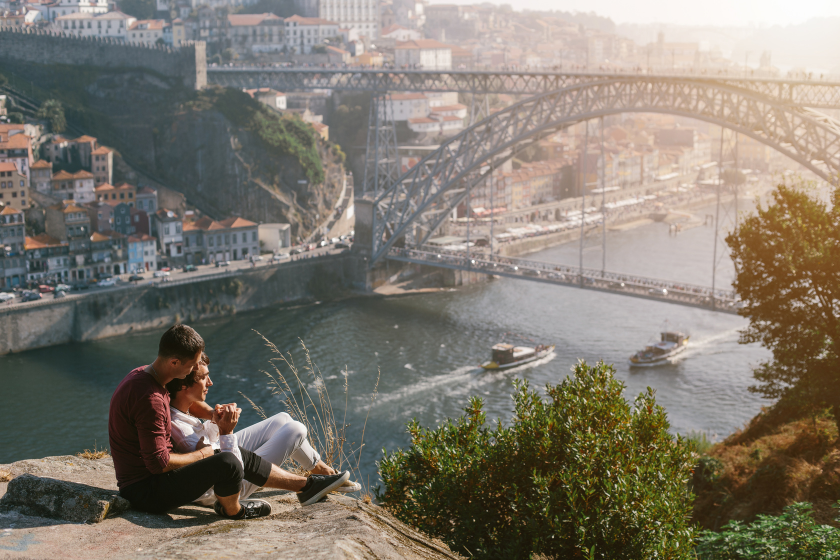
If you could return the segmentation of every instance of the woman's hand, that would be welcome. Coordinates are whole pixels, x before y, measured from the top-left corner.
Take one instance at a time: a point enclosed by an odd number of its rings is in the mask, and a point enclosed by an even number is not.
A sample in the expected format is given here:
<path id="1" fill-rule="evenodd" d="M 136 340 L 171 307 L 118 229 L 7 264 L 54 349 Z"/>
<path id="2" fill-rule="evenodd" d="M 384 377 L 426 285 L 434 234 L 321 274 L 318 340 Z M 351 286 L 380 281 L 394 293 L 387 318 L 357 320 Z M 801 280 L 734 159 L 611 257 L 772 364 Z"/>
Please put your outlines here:
<path id="1" fill-rule="evenodd" d="M 228 435 L 232 433 L 238 421 L 241 409 L 237 408 L 224 408 L 221 413 L 219 421 L 217 423 L 220 435 Z"/>

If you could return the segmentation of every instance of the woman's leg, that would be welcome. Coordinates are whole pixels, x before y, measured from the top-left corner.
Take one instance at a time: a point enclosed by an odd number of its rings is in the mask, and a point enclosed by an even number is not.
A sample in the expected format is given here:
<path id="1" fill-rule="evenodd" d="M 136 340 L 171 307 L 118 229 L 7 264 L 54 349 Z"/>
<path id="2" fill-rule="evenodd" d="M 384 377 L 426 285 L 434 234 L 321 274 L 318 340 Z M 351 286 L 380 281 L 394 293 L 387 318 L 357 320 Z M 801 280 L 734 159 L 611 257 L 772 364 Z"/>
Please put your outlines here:
<path id="1" fill-rule="evenodd" d="M 310 470 L 320 461 L 320 456 L 312 447 L 308 441 L 306 427 L 301 423 L 292 419 L 290 415 L 283 412 L 237 432 L 237 441 L 240 446 L 279 466 L 292 457 L 303 469 Z"/>

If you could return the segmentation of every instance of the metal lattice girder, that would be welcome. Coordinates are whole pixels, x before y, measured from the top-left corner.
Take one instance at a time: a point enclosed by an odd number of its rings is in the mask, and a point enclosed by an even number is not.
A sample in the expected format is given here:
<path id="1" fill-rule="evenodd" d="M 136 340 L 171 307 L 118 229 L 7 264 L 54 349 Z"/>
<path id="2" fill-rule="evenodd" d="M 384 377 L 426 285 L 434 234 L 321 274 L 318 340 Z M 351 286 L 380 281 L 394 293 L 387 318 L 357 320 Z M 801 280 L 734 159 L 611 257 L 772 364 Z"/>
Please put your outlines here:
<path id="1" fill-rule="evenodd" d="M 840 83 L 815 81 L 762 78 L 753 79 L 717 76 L 624 74 L 549 72 L 442 71 L 408 70 L 369 70 L 301 68 L 237 67 L 211 67 L 207 69 L 209 84 L 242 89 L 269 87 L 282 91 L 321 89 L 349 91 L 375 91 L 379 92 L 398 91 L 449 91 L 537 95 L 584 83 L 602 82 L 608 79 L 623 83 L 629 80 L 646 83 L 653 79 L 660 83 L 669 83 L 676 86 L 689 84 L 694 87 L 715 85 L 753 93 L 791 106 L 821 108 L 840 108 Z"/>
<path id="2" fill-rule="evenodd" d="M 362 193 L 378 196 L 382 190 L 392 186 L 401 174 L 397 142 L 395 124 L 393 119 L 391 98 L 390 94 L 372 93 L 368 126 L 365 166 L 365 172 Z"/>
<path id="3" fill-rule="evenodd" d="M 483 181 L 482 166 L 496 168 L 515 153 L 572 124 L 603 116 L 627 112 L 649 112 L 668 113 L 706 121 L 749 136 L 773 148 L 810 169 L 826 180 L 833 181 L 840 170 L 840 124 L 823 115 L 816 119 L 812 111 L 802 111 L 740 89 L 694 81 L 678 84 L 669 80 L 629 78 L 625 80 L 612 79 L 575 85 L 522 101 L 468 128 L 446 141 L 374 200 L 372 264 L 381 258 L 399 237 L 409 232 L 424 232 L 415 242 L 422 246 L 466 195 L 464 189 Z"/>

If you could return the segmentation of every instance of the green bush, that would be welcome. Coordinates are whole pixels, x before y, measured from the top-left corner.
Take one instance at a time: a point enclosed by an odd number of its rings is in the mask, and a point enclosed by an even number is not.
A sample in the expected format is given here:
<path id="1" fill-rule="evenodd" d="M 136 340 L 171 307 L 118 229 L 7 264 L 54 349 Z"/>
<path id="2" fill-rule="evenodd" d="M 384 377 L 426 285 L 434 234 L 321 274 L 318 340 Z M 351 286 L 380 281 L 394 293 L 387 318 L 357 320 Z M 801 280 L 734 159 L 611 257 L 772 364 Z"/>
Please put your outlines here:
<path id="1" fill-rule="evenodd" d="M 25 119 L 23 114 L 19 112 L 9 112 L 8 116 L 10 123 L 15 124 L 25 124 Z"/>
<path id="2" fill-rule="evenodd" d="M 720 533 L 705 530 L 698 538 L 697 554 L 701 560 L 830 560 L 840 558 L 840 530 L 826 525 L 816 525 L 811 514 L 812 505 L 807 503 L 797 503 L 785 508 L 784 513 L 779 516 L 759 515 L 755 522 L 748 524 L 732 521 L 726 525 Z"/>
<path id="3" fill-rule="evenodd" d="M 50 99 L 43 102 L 36 114 L 37 118 L 47 120 L 53 133 L 62 133 L 66 128 L 66 120 L 64 110 L 62 104 L 58 100 Z"/>
<path id="4" fill-rule="evenodd" d="M 472 398 L 464 416 L 435 430 L 421 428 L 415 420 L 407 426 L 413 443 L 409 449 L 385 454 L 379 465 L 384 488 L 376 490 L 378 499 L 401 519 L 447 542 L 457 551 L 479 558 L 527 559 L 537 554 L 558 558 L 639 559 L 692 557 L 694 530 L 688 525 L 691 499 L 687 484 L 694 461 L 688 441 L 669 434 L 665 411 L 656 404 L 653 390 L 649 389 L 630 404 L 623 397 L 624 385 L 614 377 L 614 368 L 600 362 L 593 367 L 581 362 L 574 369 L 574 375 L 557 386 L 547 385 L 545 400 L 523 382 L 515 381 L 515 411 L 510 425 L 486 426 L 482 399 Z"/>

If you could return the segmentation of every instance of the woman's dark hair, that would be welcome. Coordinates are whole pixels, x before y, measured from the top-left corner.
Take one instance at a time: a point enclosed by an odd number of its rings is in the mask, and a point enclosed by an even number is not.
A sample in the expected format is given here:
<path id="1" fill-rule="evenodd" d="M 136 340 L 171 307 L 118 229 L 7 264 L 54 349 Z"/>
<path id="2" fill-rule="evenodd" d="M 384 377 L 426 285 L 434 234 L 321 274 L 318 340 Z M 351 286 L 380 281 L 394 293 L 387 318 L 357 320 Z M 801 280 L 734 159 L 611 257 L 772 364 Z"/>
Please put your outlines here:
<path id="1" fill-rule="evenodd" d="M 186 325 L 177 324 L 167 330 L 160 339 L 158 356 L 166 358 L 174 358 L 184 361 L 190 360 L 195 356 L 197 352 L 204 350 L 205 346 L 203 339 L 194 329 Z"/>
<path id="2" fill-rule="evenodd" d="M 197 381 L 197 368 L 195 368 L 183 379 L 174 379 L 167 383 L 165 387 L 169 393 L 171 400 L 174 400 L 178 392 L 183 388 L 193 386 Z M 209 358 L 206 353 L 202 351 L 199 363 L 206 366 L 209 365 Z"/>

